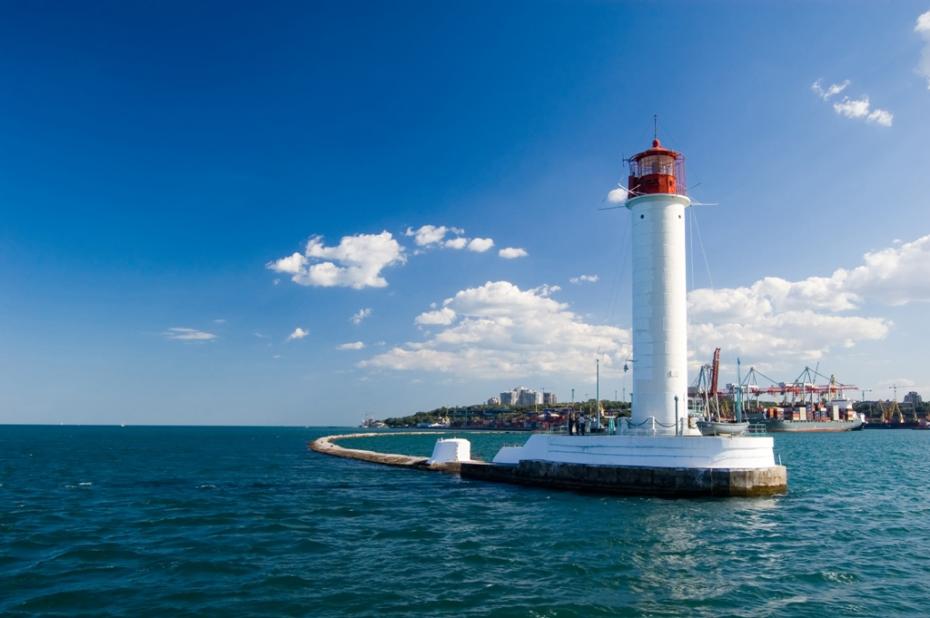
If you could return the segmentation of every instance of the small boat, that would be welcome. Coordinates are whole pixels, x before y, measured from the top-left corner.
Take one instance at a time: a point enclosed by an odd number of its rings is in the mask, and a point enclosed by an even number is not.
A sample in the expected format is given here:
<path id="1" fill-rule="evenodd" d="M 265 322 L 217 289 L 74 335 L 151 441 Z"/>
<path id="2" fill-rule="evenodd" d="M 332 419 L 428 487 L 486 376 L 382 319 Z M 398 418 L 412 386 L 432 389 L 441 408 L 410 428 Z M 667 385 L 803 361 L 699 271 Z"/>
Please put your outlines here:
<path id="1" fill-rule="evenodd" d="M 711 421 L 713 420 L 699 420 L 696 425 L 703 436 L 713 436 L 717 435 L 728 436 L 736 436 L 745 434 L 749 428 L 749 422 Z"/>

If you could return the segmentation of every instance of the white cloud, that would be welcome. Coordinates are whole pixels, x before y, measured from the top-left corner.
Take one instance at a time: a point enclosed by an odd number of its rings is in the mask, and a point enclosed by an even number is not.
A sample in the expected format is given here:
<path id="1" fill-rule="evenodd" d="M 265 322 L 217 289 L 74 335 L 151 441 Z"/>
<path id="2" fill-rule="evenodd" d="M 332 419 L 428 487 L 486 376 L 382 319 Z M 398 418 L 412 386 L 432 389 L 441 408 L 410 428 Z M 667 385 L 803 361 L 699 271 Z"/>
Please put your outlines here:
<path id="1" fill-rule="evenodd" d="M 276 272 L 297 275 L 303 271 L 307 263 L 307 259 L 300 252 L 296 252 L 289 256 L 278 259 L 267 266 Z"/>
<path id="2" fill-rule="evenodd" d="M 214 319 L 213 322 L 220 325 L 224 324 L 228 321 L 225 319 L 219 318 L 221 319 Z"/>
<path id="3" fill-rule="evenodd" d="M 464 237 L 457 237 L 448 240 L 443 243 L 443 246 L 447 248 L 458 250 L 464 249 L 468 243 L 468 239 Z"/>
<path id="4" fill-rule="evenodd" d="M 190 342 L 198 342 L 211 341 L 217 338 L 215 334 L 190 328 L 182 327 L 171 327 L 162 333 L 165 337 L 171 340 Z"/>
<path id="5" fill-rule="evenodd" d="M 930 36 L 930 11 L 928 11 L 918 16 L 915 26 L 914 30 L 919 33 Z"/>
<path id="6" fill-rule="evenodd" d="M 585 283 L 595 283 L 599 281 L 599 276 L 596 274 L 589 275 L 583 274 L 576 277 L 569 278 L 570 283 L 577 285 Z"/>
<path id="7" fill-rule="evenodd" d="M 448 307 L 444 307 L 437 310 L 429 311 L 422 313 L 415 318 L 415 324 L 423 326 L 442 325 L 450 325 L 456 316 L 455 311 Z"/>
<path id="8" fill-rule="evenodd" d="M 619 372 L 630 352 L 629 331 L 611 326 L 587 324 L 566 305 L 550 297 L 556 286 L 543 286 L 525 291 L 508 281 L 497 281 L 460 291 L 442 303 L 443 309 L 424 313 L 420 317 L 435 314 L 436 324 L 445 327 L 427 335 L 427 339 L 398 346 L 362 362 L 361 367 L 378 369 L 435 371 L 476 378 L 525 377 L 550 375 L 590 377 L 593 360 L 599 357 L 605 373 Z"/>
<path id="9" fill-rule="evenodd" d="M 408 227 L 404 235 L 414 238 L 415 245 L 424 249 L 435 248 L 443 248 L 457 250 L 467 249 L 471 251 L 480 253 L 485 252 L 494 246 L 494 240 L 490 238 L 469 238 L 464 236 L 465 230 L 457 227 L 437 226 L 427 224 L 416 229 Z M 447 238 L 450 234 L 452 237 Z"/>
<path id="10" fill-rule="evenodd" d="M 490 238 L 473 238 L 468 243 L 468 250 L 481 253 L 486 251 L 493 247 L 494 241 Z"/>
<path id="11" fill-rule="evenodd" d="M 887 127 L 892 126 L 893 118 L 893 114 L 885 110 L 877 108 L 872 109 L 868 95 L 858 99 L 852 99 L 845 97 L 842 102 L 833 103 L 833 108 L 838 114 L 855 119 L 864 119 L 868 122 L 872 122 Z"/>
<path id="12" fill-rule="evenodd" d="M 406 259 L 404 250 L 388 231 L 377 234 L 361 234 L 343 237 L 337 246 L 327 247 L 320 236 L 311 237 L 307 244 L 304 254 L 296 253 L 269 263 L 267 267 L 274 271 L 291 275 L 292 281 L 301 285 L 327 287 L 339 286 L 360 289 L 367 287 L 386 287 L 388 282 L 381 276 L 381 271 L 388 266 L 405 263 Z"/>
<path id="13" fill-rule="evenodd" d="M 287 338 L 287 341 L 295 340 L 299 340 L 304 338 L 309 335 L 309 331 L 305 330 L 301 327 L 297 327 Z"/>
<path id="14" fill-rule="evenodd" d="M 930 89 L 930 10 L 918 16 L 914 30 L 924 41 L 924 45 L 921 51 L 921 56 L 917 68 L 917 73 L 926 79 L 928 89 Z"/>
<path id="15" fill-rule="evenodd" d="M 847 95 L 840 101 L 831 104 L 835 112 L 848 118 L 859 119 L 886 127 L 893 126 L 893 114 L 887 110 L 872 107 L 869 96 L 865 95 L 858 98 L 851 98 Z M 825 102 L 845 91 L 851 83 L 849 79 L 840 83 L 836 83 L 824 88 L 820 78 L 811 85 L 812 91 Z"/>
<path id="16" fill-rule="evenodd" d="M 861 265 L 851 269 L 838 268 L 828 277 L 817 276 L 794 282 L 776 277 L 764 277 L 748 287 L 694 290 L 689 295 L 690 340 L 699 361 L 705 361 L 715 346 L 722 346 L 749 357 L 775 362 L 780 360 L 797 364 L 796 359 L 816 361 L 834 349 L 853 347 L 857 342 L 884 339 L 893 324 L 885 318 L 848 315 L 866 305 L 900 305 L 917 302 L 930 302 L 930 235 L 865 254 Z"/>
<path id="17" fill-rule="evenodd" d="M 372 312 L 372 308 L 362 308 L 351 316 L 350 320 L 354 325 L 358 325 L 367 318 L 371 316 Z"/>
<path id="18" fill-rule="evenodd" d="M 557 292 L 561 291 L 561 287 L 557 285 L 544 284 L 528 290 L 528 291 L 534 294 L 544 297 L 548 297 Z"/>
<path id="19" fill-rule="evenodd" d="M 414 237 L 414 241 L 417 246 L 423 247 L 440 243 L 444 240 L 447 234 L 452 233 L 460 236 L 464 231 L 458 228 L 443 226 L 437 226 L 426 224 L 415 230 L 408 227 L 404 234 L 409 237 Z"/>
<path id="20" fill-rule="evenodd" d="M 507 247 L 502 249 L 498 252 L 500 257 L 507 259 L 514 259 L 527 256 L 528 254 L 524 249 L 520 248 Z"/>
<path id="21" fill-rule="evenodd" d="M 365 344 L 361 341 L 354 342 L 344 343 L 337 347 L 337 349 L 342 350 L 361 350 L 365 348 Z"/>
<path id="22" fill-rule="evenodd" d="M 838 84 L 832 84 L 825 89 L 822 87 L 822 79 L 819 79 L 812 84 L 811 89 L 820 97 L 825 101 L 836 95 L 841 93 L 851 84 L 850 80 L 845 80 Z"/>
<path id="23" fill-rule="evenodd" d="M 607 195 L 607 202 L 614 204 L 618 204 L 626 202 L 628 195 L 628 191 L 622 187 L 618 187 L 611 190 Z"/>
<path id="24" fill-rule="evenodd" d="M 692 318 L 689 327 L 690 352 L 694 361 L 701 363 L 708 361 L 715 347 L 720 347 L 753 363 L 788 368 L 796 367 L 802 362 L 816 362 L 837 348 L 850 348 L 860 342 L 883 339 L 890 330 L 891 322 L 880 318 L 832 315 L 802 309 L 802 311 L 770 312 L 760 314 L 741 322 L 730 321 L 702 322 L 698 316 Z"/>
<path id="25" fill-rule="evenodd" d="M 868 300 L 894 305 L 901 305 L 913 302 L 930 302 L 930 235 L 926 235 L 913 241 L 898 244 L 892 247 L 866 253 L 863 257 L 863 264 L 847 272 L 841 269 L 835 272 L 833 276 L 837 277 L 839 273 L 846 273 L 846 287 L 858 295 Z"/>
<path id="26" fill-rule="evenodd" d="M 870 307 L 930 301 L 930 234 L 914 240 L 864 254 L 861 264 L 853 268 L 838 268 L 828 276 L 814 276 L 793 282 L 779 277 L 764 277 L 745 287 L 693 290 L 689 295 L 689 340 L 692 365 L 709 361 L 714 347 L 724 347 L 728 353 L 754 365 L 793 369 L 806 362 L 816 362 L 836 351 L 885 338 L 894 324 L 884 317 L 852 314 Z M 461 291 L 417 317 L 416 324 L 439 327 L 426 332 L 424 339 L 396 346 L 361 363 L 362 367 L 377 369 L 435 371 L 476 378 L 588 375 L 591 359 L 600 356 L 606 373 L 617 372 L 631 355 L 629 330 L 622 328 L 589 324 L 552 296 L 558 286 L 545 286 L 524 290 L 504 280 Z"/>

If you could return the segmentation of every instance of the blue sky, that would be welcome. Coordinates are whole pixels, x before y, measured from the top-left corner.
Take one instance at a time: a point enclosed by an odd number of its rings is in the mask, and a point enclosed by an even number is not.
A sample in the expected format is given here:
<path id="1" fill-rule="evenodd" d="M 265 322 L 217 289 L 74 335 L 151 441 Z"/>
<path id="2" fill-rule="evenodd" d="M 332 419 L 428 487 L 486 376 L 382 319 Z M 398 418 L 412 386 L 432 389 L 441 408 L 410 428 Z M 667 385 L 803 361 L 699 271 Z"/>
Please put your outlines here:
<path id="1" fill-rule="evenodd" d="M 887 397 L 894 382 L 930 394 L 930 368 L 925 360 L 930 274 L 930 122 L 930 19 L 928 2 L 708 3 L 625 2 L 234 4 L 233 3 L 7 3 L 0 13 L 0 422 L 295 424 L 353 424 L 362 418 L 478 401 L 519 383 L 554 390 L 561 398 L 593 392 L 593 358 L 603 358 L 602 394 L 630 385 L 620 368 L 629 351 L 629 227 L 625 210 L 597 211 L 624 172 L 621 159 L 649 145 L 655 112 L 663 142 L 686 153 L 693 197 L 722 205 L 697 209 L 690 342 L 695 369 L 720 344 L 728 372 L 738 356 L 780 379 L 793 379 L 808 363 Z M 526 251 L 511 260 L 499 255 L 507 247 Z M 597 275 L 597 282 L 570 282 L 581 275 Z"/>

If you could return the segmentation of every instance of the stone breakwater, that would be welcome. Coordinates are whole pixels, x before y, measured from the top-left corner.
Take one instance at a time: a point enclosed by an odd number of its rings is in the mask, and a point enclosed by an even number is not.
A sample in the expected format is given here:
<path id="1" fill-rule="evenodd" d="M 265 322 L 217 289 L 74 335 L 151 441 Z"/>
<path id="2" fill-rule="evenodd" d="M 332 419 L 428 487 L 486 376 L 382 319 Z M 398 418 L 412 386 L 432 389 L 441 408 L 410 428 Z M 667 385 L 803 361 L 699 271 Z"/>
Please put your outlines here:
<path id="1" fill-rule="evenodd" d="M 309 446 L 311 450 L 322 454 L 399 467 L 458 474 L 467 479 L 587 492 L 626 495 L 650 495 L 668 497 L 743 497 L 781 494 L 787 492 L 787 469 L 783 466 L 754 469 L 675 468 L 598 465 L 532 460 L 522 461 L 515 465 L 499 465 L 476 461 L 429 464 L 428 458 L 342 447 L 333 441 L 338 440 L 390 436 L 400 434 L 368 433 L 356 433 L 324 436 L 313 441 Z M 417 435 L 446 435 L 441 432 L 417 432 Z"/>
<path id="2" fill-rule="evenodd" d="M 399 434 L 379 433 L 354 433 L 323 436 L 310 443 L 309 448 L 316 452 L 327 455 L 398 467 L 405 467 L 428 471 L 459 473 L 461 464 L 457 462 L 430 464 L 427 457 L 419 457 L 400 454 L 375 452 L 368 450 L 347 448 L 335 443 L 335 440 L 344 440 L 348 439 L 393 436 Z M 441 432 L 417 432 L 417 435 L 446 435 Z"/>

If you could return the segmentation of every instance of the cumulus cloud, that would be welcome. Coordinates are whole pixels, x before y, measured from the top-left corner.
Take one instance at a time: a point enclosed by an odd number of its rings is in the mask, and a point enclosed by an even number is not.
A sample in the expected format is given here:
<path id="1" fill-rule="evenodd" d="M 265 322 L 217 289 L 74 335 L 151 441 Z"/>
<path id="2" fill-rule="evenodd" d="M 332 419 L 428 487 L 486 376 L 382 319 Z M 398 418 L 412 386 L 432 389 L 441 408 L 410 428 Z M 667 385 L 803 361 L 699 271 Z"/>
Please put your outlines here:
<path id="1" fill-rule="evenodd" d="M 468 239 L 464 237 L 455 237 L 457 238 L 450 239 L 444 242 L 443 246 L 447 248 L 458 250 L 464 249 L 468 244 Z"/>
<path id="2" fill-rule="evenodd" d="M 557 285 L 544 284 L 528 290 L 532 293 L 544 297 L 548 297 L 557 292 L 561 291 L 561 287 Z"/>
<path id="3" fill-rule="evenodd" d="M 299 340 L 304 338 L 309 335 L 309 331 L 306 330 L 298 326 L 287 338 L 288 341 Z"/>
<path id="4" fill-rule="evenodd" d="M 849 271 L 839 270 L 834 273 L 834 277 L 845 275 L 845 284 L 848 289 L 866 300 L 893 305 L 902 305 L 914 302 L 930 302 L 930 235 L 926 235 L 913 241 L 898 244 L 892 247 L 865 253 L 863 257 L 863 264 Z"/>
<path id="5" fill-rule="evenodd" d="M 480 253 L 485 252 L 494 246 L 494 240 L 490 238 L 482 238 L 478 237 L 472 238 L 465 236 L 465 230 L 461 228 L 431 225 L 427 224 L 415 229 L 407 228 L 405 235 L 413 238 L 416 245 L 422 249 L 437 248 L 443 248 L 457 250 L 467 249 L 471 251 Z"/>
<path id="6" fill-rule="evenodd" d="M 855 119 L 861 119 L 887 127 L 892 126 L 893 118 L 893 114 L 887 110 L 871 107 L 869 96 L 864 96 L 858 99 L 851 99 L 847 97 L 842 101 L 833 104 L 833 108 L 838 114 Z"/>
<path id="7" fill-rule="evenodd" d="M 490 238 L 472 238 L 468 244 L 468 250 L 475 252 L 484 252 L 492 248 L 495 242 Z"/>
<path id="8" fill-rule="evenodd" d="M 422 247 L 439 244 L 444 240 L 447 234 L 461 235 L 465 232 L 461 228 L 449 227 L 442 225 L 438 226 L 427 224 L 417 229 L 409 228 L 405 231 L 405 235 L 409 237 L 413 237 L 416 245 Z"/>
<path id="9" fill-rule="evenodd" d="M 350 317 L 350 321 L 355 325 L 359 325 L 366 319 L 371 316 L 372 312 L 372 308 L 362 308 Z"/>
<path id="10" fill-rule="evenodd" d="M 162 333 L 165 338 L 172 340 L 190 342 L 202 342 L 215 340 L 218 337 L 212 333 L 191 328 L 181 327 L 171 327 Z"/>
<path id="11" fill-rule="evenodd" d="M 447 306 L 443 308 L 422 313 L 415 318 L 415 324 L 422 326 L 445 325 L 450 325 L 456 316 L 455 311 Z"/>
<path id="12" fill-rule="evenodd" d="M 884 339 L 892 326 L 892 322 L 884 318 L 849 315 L 852 311 L 879 304 L 894 305 L 930 301 L 930 235 L 905 243 L 864 254 L 862 264 L 851 269 L 838 268 L 828 277 L 815 276 L 799 281 L 790 281 L 776 277 L 765 277 L 746 287 L 694 290 L 689 295 L 690 340 L 699 360 L 706 360 L 714 347 L 722 346 L 749 357 L 776 362 L 780 359 L 796 363 L 797 358 L 815 362 L 834 349 L 852 347 L 858 342 Z"/>
<path id="13" fill-rule="evenodd" d="M 476 378 L 524 377 L 550 375 L 590 377 L 592 360 L 599 357 L 605 373 L 619 372 L 630 353 L 630 331 L 612 326 L 588 324 L 570 310 L 568 306 L 551 297 L 556 286 L 546 286 L 525 290 L 507 281 L 497 281 L 460 291 L 443 302 L 441 308 L 418 316 L 443 327 L 428 334 L 424 340 L 406 343 L 362 362 L 360 366 L 375 369 L 435 371 Z"/>
<path id="14" fill-rule="evenodd" d="M 344 343 L 336 347 L 341 350 L 361 350 L 365 348 L 365 344 L 361 341 L 352 342 Z"/>
<path id="15" fill-rule="evenodd" d="M 568 280 L 573 284 L 578 285 L 585 283 L 595 283 L 599 280 L 599 276 L 596 274 L 587 275 L 589 274 L 583 274 L 576 277 L 572 277 Z"/>
<path id="16" fill-rule="evenodd" d="M 620 204 L 625 202 L 628 198 L 628 191 L 621 187 L 617 187 L 608 192 L 607 197 L 607 201 L 612 204 Z"/>
<path id="17" fill-rule="evenodd" d="M 930 10 L 918 16 L 914 30 L 924 41 L 924 45 L 921 52 L 921 56 L 917 68 L 918 74 L 925 78 L 927 82 L 928 89 L 930 89 Z"/>
<path id="18" fill-rule="evenodd" d="M 290 275 L 292 281 L 301 285 L 325 287 L 350 287 L 356 289 L 387 286 L 387 282 L 381 275 L 382 270 L 388 266 L 405 263 L 406 259 L 403 247 L 394 239 L 391 233 L 385 231 L 379 234 L 362 234 L 342 237 L 338 246 L 326 247 L 321 236 L 310 237 L 303 254 L 297 252 L 269 263 L 267 267 L 273 271 Z"/>
<path id="19" fill-rule="evenodd" d="M 507 247 L 499 250 L 499 256 L 505 259 L 514 259 L 522 257 L 525 257 L 529 254 L 522 248 Z"/>
<path id="20" fill-rule="evenodd" d="M 822 79 L 819 79 L 812 84 L 811 89 L 820 97 L 825 101 L 842 92 L 851 84 L 851 80 L 844 80 L 843 82 L 836 84 L 832 84 L 824 89 L 822 83 Z"/>
<path id="21" fill-rule="evenodd" d="M 694 290 L 688 295 L 690 356 L 693 366 L 708 361 L 714 348 L 719 346 L 753 364 L 791 369 L 802 363 L 819 361 L 835 351 L 886 338 L 894 323 L 885 318 L 859 314 L 877 306 L 921 302 L 930 303 L 930 234 L 914 240 L 864 254 L 861 264 L 851 268 L 838 268 L 828 276 L 814 276 L 796 281 L 766 276 L 745 287 Z M 590 324 L 553 297 L 559 287 L 545 285 L 525 290 L 503 280 L 460 291 L 416 317 L 416 325 L 434 327 L 424 332 L 423 339 L 395 347 L 360 363 L 370 369 L 435 371 L 476 378 L 522 377 L 555 375 L 587 377 L 591 359 L 600 357 L 606 373 L 619 371 L 632 354 L 629 329 Z"/>
<path id="22" fill-rule="evenodd" d="M 848 118 L 857 119 L 887 127 L 893 126 L 893 114 L 887 110 L 876 107 L 872 107 L 869 96 L 865 95 L 858 98 L 853 98 L 846 96 L 840 101 L 831 104 L 836 113 Z M 835 83 L 825 88 L 820 78 L 811 85 L 812 91 L 825 102 L 829 102 L 831 98 L 845 91 L 851 83 L 850 79 L 839 83 Z"/>

